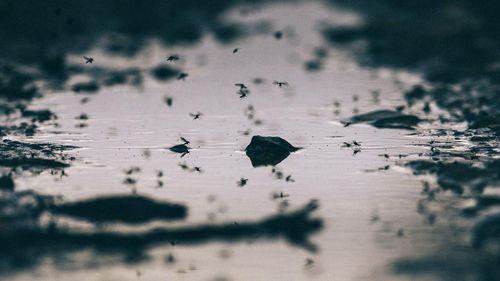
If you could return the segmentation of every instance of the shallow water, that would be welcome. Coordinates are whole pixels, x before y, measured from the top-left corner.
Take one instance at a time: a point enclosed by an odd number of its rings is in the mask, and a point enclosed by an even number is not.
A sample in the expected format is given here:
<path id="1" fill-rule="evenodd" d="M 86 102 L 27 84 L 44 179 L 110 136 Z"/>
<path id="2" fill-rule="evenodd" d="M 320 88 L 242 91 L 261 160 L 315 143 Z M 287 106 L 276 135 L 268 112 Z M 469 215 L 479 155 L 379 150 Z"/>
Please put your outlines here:
<path id="1" fill-rule="evenodd" d="M 153 223 L 149 226 L 182 227 L 206 223 L 212 224 L 256 221 L 284 210 L 295 210 L 316 198 L 320 208 L 312 213 L 323 221 L 322 229 L 308 238 L 318 247 L 317 253 L 281 239 L 275 240 L 244 239 L 233 243 L 213 241 L 196 245 L 159 245 L 148 252 L 150 259 L 136 263 L 122 263 L 120 257 L 103 255 L 86 250 L 45 257 L 35 266 L 7 275 L 8 280 L 412 280 L 412 276 L 397 274 L 394 264 L 401 260 L 422 258 L 436 253 L 475 256 L 464 245 L 468 239 L 459 231 L 467 222 L 450 225 L 450 220 L 438 217 L 432 226 L 417 211 L 423 180 L 402 166 L 407 160 L 419 159 L 418 154 L 430 152 L 428 132 L 432 125 L 425 122 L 415 131 L 396 129 L 378 129 L 362 123 L 344 127 L 340 121 L 353 115 L 381 109 L 392 109 L 405 103 L 402 91 L 423 80 L 419 76 L 399 71 L 363 69 L 344 51 L 329 47 L 320 72 L 307 71 L 302 64 L 313 57 L 315 48 L 326 47 L 319 31 L 323 23 L 335 26 L 354 25 L 362 21 L 354 14 L 312 2 L 293 5 L 266 5 L 241 19 L 238 7 L 224 15 L 230 20 L 252 25 L 269 19 L 277 29 L 285 30 L 283 39 L 277 40 L 270 34 L 256 34 L 226 45 L 219 44 L 210 36 L 205 36 L 198 45 L 167 49 L 155 41 L 134 58 L 108 57 L 97 48 L 91 52 L 96 65 L 121 68 L 132 66 L 139 67 L 145 75 L 143 87 L 117 86 L 103 88 L 96 94 L 77 94 L 69 92 L 55 92 L 31 103 L 30 109 L 50 108 L 59 118 L 39 127 L 40 132 L 33 137 L 8 137 L 25 141 L 46 142 L 79 146 L 67 153 L 77 158 L 65 172 L 66 176 L 54 175 L 48 170 L 32 176 L 27 172 L 16 178 L 16 190 L 33 190 L 42 194 L 61 195 L 65 202 L 112 194 L 141 194 L 155 199 L 184 203 L 189 209 L 187 219 L 179 222 Z M 303 149 L 293 153 L 275 168 L 285 176 L 279 180 L 271 167 L 253 168 L 244 150 L 253 135 L 278 136 Z M 149 75 L 148 71 L 174 52 L 180 54 L 181 61 L 169 63 L 190 74 L 185 81 L 160 82 Z M 181 143 L 180 136 L 188 139 L 193 149 L 182 158 L 167 148 Z M 240 100 L 234 83 L 245 83 L 250 89 L 249 96 Z M 57 224 L 89 230 L 93 227 L 59 219 Z M 354 140 L 361 144 L 359 153 L 343 144 Z M 250 104 L 256 110 L 251 121 L 244 112 Z M 136 165 L 141 171 L 127 176 L 124 171 Z M 429 273 L 425 280 L 441 280 L 442 275 Z M 191 168 L 200 166 L 201 172 L 181 169 L 182 162 Z M 280 87 L 272 84 L 273 80 L 286 81 L 291 85 Z M 290 196 L 273 200 L 272 194 L 282 192 Z M 89 120 L 74 120 L 81 112 L 89 115 Z M 236 184 L 242 177 L 248 179 L 246 186 L 240 187 Z M 194 120 L 188 114 L 202 112 L 201 119 Z M 266 79 L 261 85 L 252 84 L 252 78 Z M 170 253 L 175 257 L 175 264 L 164 261 Z M 122 232 L 135 231 L 132 226 L 117 228 Z M 164 101 L 166 95 L 174 100 L 170 108 Z M 427 118 L 436 119 L 439 112 L 436 108 Z M 78 62 L 81 56 L 69 56 L 67 61 Z M 136 184 L 124 184 L 126 177 L 136 180 Z M 381 94 L 378 102 L 372 94 L 376 89 Z M 86 104 L 80 103 L 83 96 L 90 99 Z M 294 181 L 287 182 L 284 178 L 289 175 Z M 164 173 L 160 179 L 157 174 L 160 169 Z"/>

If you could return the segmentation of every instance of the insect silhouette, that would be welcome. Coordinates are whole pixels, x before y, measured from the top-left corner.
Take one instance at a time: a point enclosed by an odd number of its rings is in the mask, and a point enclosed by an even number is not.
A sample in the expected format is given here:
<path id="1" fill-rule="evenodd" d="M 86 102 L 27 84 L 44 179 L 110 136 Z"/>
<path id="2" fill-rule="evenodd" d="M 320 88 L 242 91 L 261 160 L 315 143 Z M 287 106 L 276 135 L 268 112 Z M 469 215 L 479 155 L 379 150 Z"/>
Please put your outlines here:
<path id="1" fill-rule="evenodd" d="M 185 79 L 190 75 L 187 73 L 180 73 L 177 78 L 177 80 L 181 80 L 185 81 Z"/>
<path id="2" fill-rule="evenodd" d="M 86 60 L 86 64 L 91 63 L 92 64 L 94 60 L 93 58 L 84 56 L 82 57 Z"/>
<path id="3" fill-rule="evenodd" d="M 173 146 L 168 149 L 173 152 L 179 153 L 181 154 L 181 158 L 185 156 L 185 155 L 189 153 L 189 149 L 191 149 L 185 144 L 180 144 Z"/>
<path id="4" fill-rule="evenodd" d="M 244 131 L 238 131 L 240 134 L 246 136 L 250 134 L 250 130 L 248 129 Z"/>
<path id="5" fill-rule="evenodd" d="M 240 99 L 242 99 L 246 97 L 247 97 L 250 92 L 248 89 L 244 88 L 245 89 L 240 89 L 237 93 L 239 96 L 240 94 Z"/>
<path id="6" fill-rule="evenodd" d="M 130 169 L 124 170 L 124 172 L 125 174 L 130 175 L 134 173 L 138 173 L 141 172 L 141 168 L 136 166 L 133 166 L 129 168 Z"/>
<path id="7" fill-rule="evenodd" d="M 171 107 L 173 102 L 173 98 L 169 97 L 165 97 L 164 100 L 166 104 L 170 107 Z"/>
<path id="8" fill-rule="evenodd" d="M 136 180 L 131 178 L 127 177 L 124 181 L 123 183 L 125 184 L 132 185 L 136 184 Z"/>
<path id="9" fill-rule="evenodd" d="M 173 62 L 179 60 L 179 56 L 177 55 L 170 55 L 167 59 L 168 62 Z"/>
<path id="10" fill-rule="evenodd" d="M 247 86 L 245 84 L 241 83 L 237 83 L 233 85 L 240 87 L 240 89 L 247 89 Z"/>
<path id="11" fill-rule="evenodd" d="M 281 192 L 279 193 L 274 193 L 272 196 L 273 199 L 284 198 L 289 197 L 289 194 L 288 194 Z"/>
<path id="12" fill-rule="evenodd" d="M 189 168 L 186 163 L 179 163 L 178 165 L 184 170 L 189 169 Z"/>
<path id="13" fill-rule="evenodd" d="M 430 107 L 429 102 L 425 102 L 423 109 L 423 112 L 427 114 L 429 114 L 431 112 L 431 108 Z"/>
<path id="14" fill-rule="evenodd" d="M 240 50 L 240 48 L 235 48 L 232 53 L 234 54 Z"/>
<path id="15" fill-rule="evenodd" d="M 244 178 L 241 178 L 237 183 L 238 186 L 241 187 L 245 186 L 247 183 L 248 179 Z"/>
<path id="16" fill-rule="evenodd" d="M 380 171 L 384 170 L 388 170 L 390 167 L 390 165 L 386 165 L 386 166 L 378 168 L 378 170 L 382 170 Z"/>
<path id="17" fill-rule="evenodd" d="M 75 117 L 75 119 L 80 120 L 88 120 L 89 118 L 87 114 L 83 113 L 82 112 L 79 116 Z"/>
<path id="18" fill-rule="evenodd" d="M 275 80 L 273 83 L 274 85 L 278 85 L 281 89 L 282 86 L 287 86 L 289 85 L 288 82 L 284 81 L 280 82 Z"/>
<path id="19" fill-rule="evenodd" d="M 175 258 L 174 257 L 171 253 L 169 254 L 168 255 L 165 260 L 166 260 L 167 263 L 173 263 L 175 262 Z"/>
<path id="20" fill-rule="evenodd" d="M 193 117 L 193 120 L 198 119 L 203 115 L 202 113 L 198 112 L 196 113 L 189 113 L 190 116 Z"/>

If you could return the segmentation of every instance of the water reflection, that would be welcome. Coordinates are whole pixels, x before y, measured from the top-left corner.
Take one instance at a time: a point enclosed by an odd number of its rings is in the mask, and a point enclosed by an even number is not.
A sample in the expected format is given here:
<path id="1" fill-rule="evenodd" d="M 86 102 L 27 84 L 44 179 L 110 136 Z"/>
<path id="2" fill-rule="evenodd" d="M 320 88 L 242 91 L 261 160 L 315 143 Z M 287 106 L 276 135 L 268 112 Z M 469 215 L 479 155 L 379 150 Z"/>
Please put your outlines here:
<path id="1" fill-rule="evenodd" d="M 49 210 L 56 214 L 86 220 L 95 223 L 102 223 L 121 222 L 133 224 L 145 223 L 154 220 L 183 220 L 187 215 L 187 206 L 165 202 L 156 202 L 149 198 L 136 195 L 134 196 L 127 195 L 125 196 L 99 197 L 94 199 L 84 200 L 69 203 L 53 205 Z"/>
<path id="2" fill-rule="evenodd" d="M 6 273 L 33 266 L 46 256 L 57 256 L 90 248 L 97 254 L 111 254 L 121 256 L 125 259 L 139 261 L 146 257 L 149 248 L 165 245 L 192 245 L 220 241 L 231 243 L 242 241 L 253 241 L 261 239 L 275 239 L 282 238 L 292 245 L 314 252 L 318 249 L 310 240 L 311 235 L 321 230 L 323 224 L 321 219 L 311 217 L 312 212 L 318 208 L 318 204 L 315 200 L 294 211 L 273 215 L 254 222 L 241 221 L 223 224 L 202 224 L 189 226 L 165 228 L 159 227 L 145 231 L 125 232 L 102 231 L 99 227 L 92 231 L 80 231 L 76 228 L 70 228 L 56 223 L 58 216 L 69 216 L 95 223 L 97 227 L 103 223 L 120 222 L 132 224 L 139 224 L 154 220 L 162 220 L 183 219 L 186 215 L 186 206 L 155 202 L 146 197 L 138 196 L 104 197 L 70 203 L 58 204 L 59 199 L 49 196 L 42 196 L 30 191 L 25 192 L 2 192 L 0 198 L 0 221 L 2 225 L 0 249 L 1 270 Z M 53 213 L 52 222 L 47 225 L 40 224 L 43 212 Z"/>

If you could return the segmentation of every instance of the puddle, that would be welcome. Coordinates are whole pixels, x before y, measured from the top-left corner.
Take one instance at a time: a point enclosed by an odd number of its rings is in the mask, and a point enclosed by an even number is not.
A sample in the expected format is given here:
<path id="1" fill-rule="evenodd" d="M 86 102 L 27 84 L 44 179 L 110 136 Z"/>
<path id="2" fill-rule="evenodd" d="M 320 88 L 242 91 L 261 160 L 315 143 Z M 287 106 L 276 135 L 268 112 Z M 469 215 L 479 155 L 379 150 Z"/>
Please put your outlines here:
<path id="1" fill-rule="evenodd" d="M 388 0 L 376 3 L 340 1 L 242 4 L 229 1 L 205 4 L 195 1 L 112 5 L 94 1 L 71 5 L 56 0 L 46 5 L 4 2 L 0 9 L 13 16 L 0 17 L 0 24 L 11 26 L 12 32 L 3 32 L 0 93 L 2 99 L 0 136 L 0 214 L 1 236 L 0 275 L 11 280 L 70 279 L 75 280 L 185 279 L 194 280 L 384 280 L 455 280 L 464 276 L 471 280 L 488 280 L 497 275 L 498 224 L 498 91 L 495 80 L 495 54 L 489 51 L 499 39 L 484 32 L 484 26 L 497 25 L 491 7 L 450 1 L 405 7 Z M 27 25 L 20 20 L 29 15 L 33 24 Z M 431 17 L 420 16 L 429 10 L 436 11 Z M 466 41 L 458 29 L 470 36 Z"/>

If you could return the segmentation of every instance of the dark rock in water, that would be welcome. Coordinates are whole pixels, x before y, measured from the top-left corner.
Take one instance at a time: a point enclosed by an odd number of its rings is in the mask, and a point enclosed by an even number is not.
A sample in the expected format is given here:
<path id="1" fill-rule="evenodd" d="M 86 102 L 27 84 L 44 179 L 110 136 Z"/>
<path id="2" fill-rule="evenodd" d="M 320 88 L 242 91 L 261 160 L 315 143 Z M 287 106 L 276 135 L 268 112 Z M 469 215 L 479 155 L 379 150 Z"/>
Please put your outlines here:
<path id="1" fill-rule="evenodd" d="M 352 123 L 359 122 L 368 122 L 377 120 L 383 118 L 392 118 L 397 117 L 402 115 L 400 112 L 388 110 L 377 110 L 379 111 L 374 111 L 352 117 L 351 118 Z"/>
<path id="2" fill-rule="evenodd" d="M 102 197 L 89 200 L 63 204 L 52 208 L 52 212 L 73 217 L 79 218 L 98 223 L 107 222 L 121 222 L 135 224 L 148 222 L 154 220 L 175 220 L 184 219 L 187 215 L 187 207 L 179 204 L 166 203 L 162 202 L 157 202 L 146 197 L 138 196 L 118 196 Z"/>
<path id="3" fill-rule="evenodd" d="M 178 144 L 180 145 L 176 145 L 169 148 L 170 151 L 178 153 L 180 153 L 182 154 L 181 158 L 182 157 L 189 152 L 190 147 L 189 147 L 185 144 Z"/>
<path id="4" fill-rule="evenodd" d="M 99 90 L 99 86 L 96 82 L 92 81 L 90 82 L 86 82 L 74 84 L 72 87 L 72 90 L 76 93 L 87 92 L 91 93 L 95 92 Z"/>
<path id="5" fill-rule="evenodd" d="M 21 113 L 23 117 L 32 118 L 33 121 L 44 122 L 56 117 L 56 115 L 52 112 L 49 110 L 25 110 Z"/>
<path id="6" fill-rule="evenodd" d="M 380 128 L 393 128 L 406 129 L 413 130 L 416 125 L 422 120 L 416 116 L 412 115 L 407 115 L 397 111 L 387 110 L 379 110 L 363 114 L 352 117 L 341 122 L 346 126 L 358 123 L 368 123 L 375 127 Z"/>
<path id="7" fill-rule="evenodd" d="M 282 161 L 289 156 L 291 152 L 294 152 L 302 148 L 293 146 L 285 140 L 279 137 L 273 137 L 253 136 L 251 141 L 249 145 L 245 148 L 246 154 L 250 159 L 253 167 L 272 165 L 276 165 Z"/>
<path id="8" fill-rule="evenodd" d="M 378 128 L 389 128 L 404 129 L 413 130 L 416 125 L 421 121 L 418 117 L 411 115 L 402 115 L 402 116 L 390 118 L 385 118 L 379 119 L 376 121 L 372 123 L 372 125 Z"/>
<path id="9" fill-rule="evenodd" d="M 9 175 L 4 175 L 0 177 L 0 190 L 14 191 L 14 186 L 15 186 L 11 176 Z"/>

